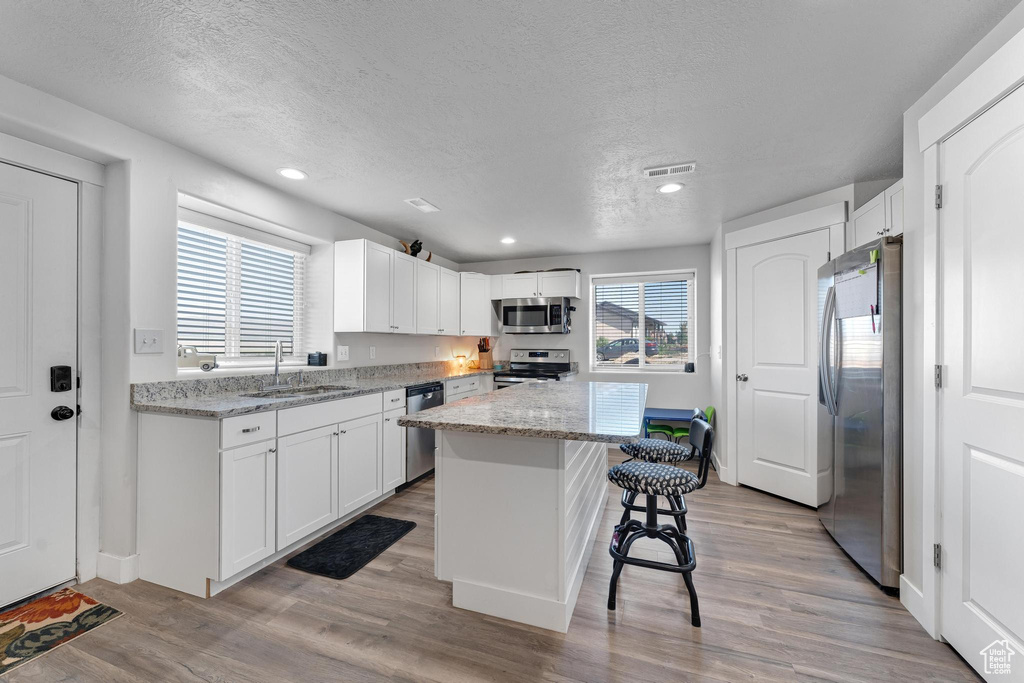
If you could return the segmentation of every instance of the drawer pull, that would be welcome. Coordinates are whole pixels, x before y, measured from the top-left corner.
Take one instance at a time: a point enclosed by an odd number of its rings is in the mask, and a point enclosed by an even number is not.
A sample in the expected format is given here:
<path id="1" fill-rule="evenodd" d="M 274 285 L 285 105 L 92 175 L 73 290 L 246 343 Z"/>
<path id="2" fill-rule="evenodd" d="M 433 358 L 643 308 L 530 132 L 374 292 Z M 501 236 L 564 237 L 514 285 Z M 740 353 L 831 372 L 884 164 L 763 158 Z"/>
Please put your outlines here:
<path id="1" fill-rule="evenodd" d="M 269 453 L 275 453 L 277 452 L 277 448 L 271 448 L 270 450 L 269 448 Z"/>
<path id="2" fill-rule="evenodd" d="M 345 430 L 339 430 L 339 434 L 345 434 L 348 432 Z"/>
<path id="3" fill-rule="evenodd" d="M 257 426 L 253 427 L 244 428 L 240 431 L 243 433 L 252 433 L 256 432 L 260 430 L 260 426 Z"/>
<path id="4" fill-rule="evenodd" d="M 391 402 L 398 402 L 402 400 L 400 396 L 399 398 L 395 398 L 391 399 Z"/>

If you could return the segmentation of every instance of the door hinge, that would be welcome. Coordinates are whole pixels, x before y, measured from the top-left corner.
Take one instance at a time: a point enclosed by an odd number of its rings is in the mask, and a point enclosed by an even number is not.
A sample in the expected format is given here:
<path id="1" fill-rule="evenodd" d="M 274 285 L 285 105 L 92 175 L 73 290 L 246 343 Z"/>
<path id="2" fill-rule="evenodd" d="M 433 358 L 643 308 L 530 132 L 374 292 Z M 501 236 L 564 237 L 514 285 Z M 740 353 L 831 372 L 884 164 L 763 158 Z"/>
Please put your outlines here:
<path id="1" fill-rule="evenodd" d="M 942 369 L 942 365 L 936 364 L 934 367 L 934 383 L 936 389 L 942 388 L 943 384 Z"/>
<path id="2" fill-rule="evenodd" d="M 942 185 L 935 185 L 935 209 L 942 209 Z"/>
<path id="3" fill-rule="evenodd" d="M 933 544 L 933 566 L 938 569 L 941 569 L 941 544 L 935 543 L 937 544 Z"/>

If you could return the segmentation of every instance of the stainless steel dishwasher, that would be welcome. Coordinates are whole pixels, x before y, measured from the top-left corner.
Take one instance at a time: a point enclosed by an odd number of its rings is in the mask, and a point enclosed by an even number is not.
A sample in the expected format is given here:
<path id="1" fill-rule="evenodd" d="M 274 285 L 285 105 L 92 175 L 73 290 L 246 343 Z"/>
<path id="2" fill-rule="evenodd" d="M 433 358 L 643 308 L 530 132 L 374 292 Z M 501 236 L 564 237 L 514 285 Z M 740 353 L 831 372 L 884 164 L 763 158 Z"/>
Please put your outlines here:
<path id="1" fill-rule="evenodd" d="M 406 482 L 410 483 L 417 478 L 433 471 L 435 464 L 435 430 L 411 427 L 407 429 L 407 449 Z M 407 388 L 407 413 L 411 414 L 444 404 L 444 385 L 440 381 Z"/>

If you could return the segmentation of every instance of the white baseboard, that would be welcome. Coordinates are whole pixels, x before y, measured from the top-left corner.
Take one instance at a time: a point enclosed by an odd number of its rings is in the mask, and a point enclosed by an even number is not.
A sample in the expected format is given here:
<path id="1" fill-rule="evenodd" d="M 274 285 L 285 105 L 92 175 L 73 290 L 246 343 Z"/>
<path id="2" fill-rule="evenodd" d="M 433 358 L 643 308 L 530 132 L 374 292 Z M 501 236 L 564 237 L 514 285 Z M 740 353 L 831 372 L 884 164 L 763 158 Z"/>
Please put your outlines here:
<path id="1" fill-rule="evenodd" d="M 100 551 L 97 556 L 96 574 L 100 578 L 119 584 L 129 583 L 139 578 L 139 555 L 135 554 L 124 557 Z"/>
<path id="2" fill-rule="evenodd" d="M 530 625 L 563 633 L 567 632 L 572 613 L 572 607 L 566 603 L 538 596 L 530 595 L 516 591 L 473 583 L 455 578 L 453 582 L 453 606 Z"/>
<path id="3" fill-rule="evenodd" d="M 903 605 L 918 621 L 930 635 L 938 640 L 942 640 L 933 624 L 932 616 L 928 608 L 923 591 L 909 581 L 905 575 L 900 575 L 900 600 Z"/>
<path id="4" fill-rule="evenodd" d="M 720 481 L 735 486 L 736 482 L 732 478 L 729 467 L 722 465 L 717 452 L 713 450 L 712 451 L 711 459 Z"/>

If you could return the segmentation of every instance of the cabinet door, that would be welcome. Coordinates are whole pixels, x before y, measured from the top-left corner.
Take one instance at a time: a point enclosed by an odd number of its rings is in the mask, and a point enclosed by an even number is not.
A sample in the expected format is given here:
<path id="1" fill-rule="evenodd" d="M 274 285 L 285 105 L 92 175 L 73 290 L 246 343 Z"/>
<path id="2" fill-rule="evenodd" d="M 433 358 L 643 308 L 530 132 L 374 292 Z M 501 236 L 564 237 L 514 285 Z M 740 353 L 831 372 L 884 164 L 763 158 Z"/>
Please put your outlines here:
<path id="1" fill-rule="evenodd" d="M 416 332 L 415 318 L 416 304 L 416 259 L 406 254 L 395 252 L 394 256 L 392 276 L 391 303 L 393 332 L 409 334 Z"/>
<path id="2" fill-rule="evenodd" d="M 278 440 L 277 467 L 277 551 L 286 547 L 338 518 L 338 492 L 336 426 L 334 425 L 283 437 Z"/>
<path id="3" fill-rule="evenodd" d="M 460 273 L 460 334 L 475 336 L 491 336 L 496 333 L 492 330 L 491 321 L 493 311 L 490 296 L 490 276 L 477 273 Z"/>
<path id="4" fill-rule="evenodd" d="M 392 283 L 392 273 L 395 250 L 367 241 L 365 256 L 365 284 L 364 301 L 365 332 L 393 332 L 391 311 L 392 299 L 391 291 Z"/>
<path id="5" fill-rule="evenodd" d="M 274 553 L 276 549 L 275 527 L 276 449 L 274 441 L 267 441 L 221 452 L 220 579 L 226 579 Z"/>
<path id="6" fill-rule="evenodd" d="M 538 279 L 536 273 L 528 273 L 524 274 L 508 274 L 502 275 L 502 298 L 532 298 L 538 296 Z"/>
<path id="7" fill-rule="evenodd" d="M 382 495 L 382 460 L 383 456 L 382 427 L 383 420 L 380 414 L 341 423 L 339 427 L 338 447 L 341 500 L 341 513 L 343 516 Z"/>
<path id="8" fill-rule="evenodd" d="M 572 271 L 557 271 L 557 272 L 538 273 L 538 286 L 539 296 L 548 297 L 579 297 L 579 273 Z"/>
<path id="9" fill-rule="evenodd" d="M 388 491 L 406 482 L 406 429 L 398 425 L 398 418 L 405 414 L 406 410 L 402 409 L 388 412 L 384 414 L 383 432 L 383 491 Z"/>
<path id="10" fill-rule="evenodd" d="M 884 192 L 884 199 L 886 218 L 886 235 L 890 236 L 901 235 L 904 231 L 904 196 L 903 181 L 900 180 Z"/>
<path id="11" fill-rule="evenodd" d="M 438 326 L 440 334 L 451 335 L 456 335 L 460 333 L 459 327 L 460 321 L 460 279 L 458 273 L 444 268 L 439 268 L 439 293 Z"/>
<path id="12" fill-rule="evenodd" d="M 880 194 L 854 212 L 852 219 L 854 243 L 850 248 L 855 248 L 874 240 L 878 240 L 885 230 L 885 208 L 883 200 L 883 194 Z"/>
<path id="13" fill-rule="evenodd" d="M 418 260 L 416 264 L 416 329 L 418 334 L 438 334 L 440 327 L 438 318 L 439 304 L 439 267 L 426 261 Z"/>

